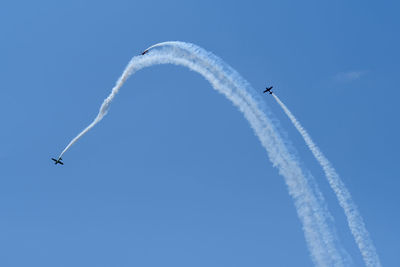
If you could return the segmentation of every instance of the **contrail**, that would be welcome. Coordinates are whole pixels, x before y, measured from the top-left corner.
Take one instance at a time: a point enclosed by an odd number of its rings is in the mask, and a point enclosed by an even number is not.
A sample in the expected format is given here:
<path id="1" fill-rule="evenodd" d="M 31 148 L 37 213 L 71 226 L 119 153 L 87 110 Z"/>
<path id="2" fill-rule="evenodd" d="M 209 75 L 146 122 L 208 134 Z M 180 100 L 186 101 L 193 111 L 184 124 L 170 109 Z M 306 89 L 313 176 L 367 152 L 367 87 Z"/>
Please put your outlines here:
<path id="1" fill-rule="evenodd" d="M 329 161 L 313 141 L 307 131 L 302 126 L 300 123 L 290 111 L 274 93 L 273 95 L 275 99 L 290 119 L 298 131 L 302 136 L 312 153 L 322 167 L 329 183 L 336 195 L 339 202 L 345 213 L 349 227 L 367 266 L 371 266 L 377 267 L 381 265 L 378 255 L 357 207 L 345 185 Z"/>
<path id="2" fill-rule="evenodd" d="M 237 72 L 219 58 L 214 55 L 195 45 L 181 42 L 164 42 L 150 47 L 145 55 L 133 57 L 125 69 L 110 93 L 101 106 L 98 114 L 94 121 L 73 139 L 61 153 L 60 157 L 80 138 L 102 119 L 106 114 L 113 99 L 128 77 L 140 69 L 160 64 L 172 64 L 184 66 L 202 75 L 212 85 L 214 89 L 222 94 L 232 102 L 243 114 L 250 124 L 256 135 L 265 149 L 273 166 L 278 167 L 279 173 L 283 176 L 289 192 L 294 201 L 297 213 L 302 225 L 306 242 L 314 264 L 318 266 L 345 266 L 349 264 L 347 254 L 341 246 L 334 229 L 332 218 L 327 209 L 322 195 L 315 182 L 314 178 L 306 171 L 302 167 L 294 152 L 291 148 L 288 140 L 284 140 L 281 136 L 279 127 L 264 102 L 247 81 L 242 78 Z"/>

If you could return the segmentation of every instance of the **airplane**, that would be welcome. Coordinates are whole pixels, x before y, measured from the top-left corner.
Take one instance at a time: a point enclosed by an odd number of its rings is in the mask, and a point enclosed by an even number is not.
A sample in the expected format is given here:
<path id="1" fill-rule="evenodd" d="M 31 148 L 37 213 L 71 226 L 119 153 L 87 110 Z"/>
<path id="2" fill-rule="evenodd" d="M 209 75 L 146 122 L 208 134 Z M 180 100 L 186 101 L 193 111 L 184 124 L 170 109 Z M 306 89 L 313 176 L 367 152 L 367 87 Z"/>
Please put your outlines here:
<path id="1" fill-rule="evenodd" d="M 141 55 L 145 55 L 149 50 L 146 50 L 142 52 Z"/>
<path id="2" fill-rule="evenodd" d="M 272 85 L 271 87 L 267 87 L 266 90 L 265 89 L 263 93 L 269 92 L 269 94 L 270 94 L 274 93 L 270 90 L 274 87 Z"/>
<path id="3" fill-rule="evenodd" d="M 51 158 L 55 163 L 56 166 L 58 163 L 62 165 L 63 165 L 63 162 L 61 160 L 63 159 L 61 157 L 57 159 Z"/>

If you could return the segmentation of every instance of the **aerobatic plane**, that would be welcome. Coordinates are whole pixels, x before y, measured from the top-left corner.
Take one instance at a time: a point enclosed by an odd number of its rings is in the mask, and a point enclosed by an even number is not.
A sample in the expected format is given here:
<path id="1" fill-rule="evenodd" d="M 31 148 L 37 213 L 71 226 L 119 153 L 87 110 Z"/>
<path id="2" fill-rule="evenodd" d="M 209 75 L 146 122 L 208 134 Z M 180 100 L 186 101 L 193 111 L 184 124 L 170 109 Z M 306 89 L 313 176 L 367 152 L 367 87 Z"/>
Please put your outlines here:
<path id="1" fill-rule="evenodd" d="M 142 52 L 141 55 L 145 55 L 149 50 L 146 50 Z"/>
<path id="2" fill-rule="evenodd" d="M 61 160 L 63 159 L 60 157 L 57 159 L 51 158 L 55 163 L 55 165 L 59 164 L 63 165 L 63 162 Z"/>
<path id="3" fill-rule="evenodd" d="M 269 92 L 269 94 L 270 94 L 274 93 L 270 90 L 274 87 L 272 85 L 271 87 L 267 87 L 266 90 L 265 89 L 263 93 L 265 93 Z"/>

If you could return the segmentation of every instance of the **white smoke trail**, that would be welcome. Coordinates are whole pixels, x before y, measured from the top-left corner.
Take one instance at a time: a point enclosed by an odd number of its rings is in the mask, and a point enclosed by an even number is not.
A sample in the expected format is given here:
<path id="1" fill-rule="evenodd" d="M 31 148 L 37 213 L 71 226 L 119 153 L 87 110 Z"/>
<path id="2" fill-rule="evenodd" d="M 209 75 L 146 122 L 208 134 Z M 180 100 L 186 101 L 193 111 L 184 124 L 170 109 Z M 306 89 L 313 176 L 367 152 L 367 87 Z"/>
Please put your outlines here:
<path id="1" fill-rule="evenodd" d="M 382 266 L 372 241 L 366 228 L 362 218 L 349 192 L 332 165 L 313 141 L 308 133 L 290 111 L 274 93 L 273 95 L 275 99 L 290 119 L 305 141 L 314 156 L 322 167 L 329 183 L 336 195 L 339 202 L 345 213 L 349 227 L 367 266 L 375 267 Z"/>
<path id="2" fill-rule="evenodd" d="M 164 42 L 149 48 L 149 52 L 143 56 L 137 56 L 133 57 L 118 80 L 110 95 L 105 99 L 95 120 L 67 145 L 60 157 L 81 137 L 103 118 L 106 114 L 111 102 L 128 77 L 140 69 L 158 64 L 172 64 L 184 66 L 200 74 L 211 83 L 216 90 L 226 96 L 244 115 L 249 122 L 268 154 L 270 160 L 284 178 L 290 194 L 294 200 L 297 213 L 302 223 L 305 237 L 313 262 L 318 266 L 344 266 L 348 263 L 345 253 L 341 248 L 332 225 L 331 218 L 324 204 L 323 198 L 312 177 L 304 172 L 294 154 L 289 151 L 288 142 L 282 139 L 277 126 L 272 120 L 264 101 L 258 96 L 248 82 L 243 79 L 238 73 L 216 56 L 195 45 L 181 42 Z"/>

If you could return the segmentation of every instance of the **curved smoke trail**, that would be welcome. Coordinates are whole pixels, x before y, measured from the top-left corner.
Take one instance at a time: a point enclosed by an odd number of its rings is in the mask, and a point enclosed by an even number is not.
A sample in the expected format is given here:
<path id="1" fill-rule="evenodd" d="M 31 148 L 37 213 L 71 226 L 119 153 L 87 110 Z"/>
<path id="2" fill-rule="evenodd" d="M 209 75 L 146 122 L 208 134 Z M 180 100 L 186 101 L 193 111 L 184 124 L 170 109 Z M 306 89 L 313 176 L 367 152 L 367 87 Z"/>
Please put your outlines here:
<path id="1" fill-rule="evenodd" d="M 147 54 L 133 57 L 118 80 L 111 93 L 104 101 L 95 120 L 73 139 L 61 153 L 60 157 L 80 138 L 102 119 L 106 114 L 113 99 L 128 77 L 140 69 L 159 64 L 172 64 L 184 66 L 202 75 L 216 90 L 224 95 L 243 113 L 266 150 L 270 160 L 284 178 L 288 188 L 289 193 L 292 197 L 299 217 L 302 223 L 305 237 L 313 262 L 318 266 L 344 266 L 348 264 L 347 255 L 341 247 L 336 235 L 330 215 L 325 206 L 323 198 L 312 177 L 303 170 L 294 154 L 290 152 L 286 141 L 282 138 L 276 125 L 272 120 L 269 112 L 264 102 L 256 93 L 249 83 L 245 80 L 233 69 L 216 56 L 195 45 L 181 42 L 166 42 L 150 47 Z"/>
<path id="2" fill-rule="evenodd" d="M 350 193 L 329 161 L 313 141 L 307 131 L 302 126 L 300 123 L 291 112 L 275 94 L 273 94 L 274 98 L 282 108 L 294 125 L 295 127 L 302 136 L 312 153 L 322 167 L 330 185 L 336 195 L 339 202 L 345 213 L 349 227 L 363 257 L 364 261 L 367 266 L 379 267 L 381 264 L 378 255 L 360 214 L 355 203 L 353 201 Z"/>

